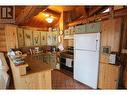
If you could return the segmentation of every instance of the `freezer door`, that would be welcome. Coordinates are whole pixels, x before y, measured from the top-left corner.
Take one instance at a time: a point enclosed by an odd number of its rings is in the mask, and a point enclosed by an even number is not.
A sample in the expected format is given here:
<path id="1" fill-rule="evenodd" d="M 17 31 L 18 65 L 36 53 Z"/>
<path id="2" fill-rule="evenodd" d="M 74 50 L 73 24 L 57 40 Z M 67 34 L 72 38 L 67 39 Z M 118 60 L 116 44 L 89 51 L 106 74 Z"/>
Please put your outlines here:
<path id="1" fill-rule="evenodd" d="M 93 52 L 87 51 L 75 50 L 74 61 L 74 79 L 75 79 L 91 87 L 96 89 L 97 87 L 98 73 L 99 57 L 99 52 Z"/>
<path id="2" fill-rule="evenodd" d="M 74 35 L 74 49 L 79 50 L 93 51 L 99 51 L 99 46 L 100 42 L 99 44 L 100 37 L 100 33 L 91 33 L 87 34 L 78 34 Z"/>

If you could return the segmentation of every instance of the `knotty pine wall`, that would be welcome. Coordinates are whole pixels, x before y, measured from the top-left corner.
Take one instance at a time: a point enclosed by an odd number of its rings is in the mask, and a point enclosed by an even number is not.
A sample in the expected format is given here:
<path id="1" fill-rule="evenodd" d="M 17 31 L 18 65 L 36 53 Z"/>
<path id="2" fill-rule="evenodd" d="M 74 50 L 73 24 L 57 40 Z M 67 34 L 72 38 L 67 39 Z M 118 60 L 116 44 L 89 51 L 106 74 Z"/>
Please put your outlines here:
<path id="1" fill-rule="evenodd" d="M 5 36 L 4 25 L 2 24 L 0 24 L 0 53 L 1 51 L 4 52 L 6 51 L 6 40 Z"/>

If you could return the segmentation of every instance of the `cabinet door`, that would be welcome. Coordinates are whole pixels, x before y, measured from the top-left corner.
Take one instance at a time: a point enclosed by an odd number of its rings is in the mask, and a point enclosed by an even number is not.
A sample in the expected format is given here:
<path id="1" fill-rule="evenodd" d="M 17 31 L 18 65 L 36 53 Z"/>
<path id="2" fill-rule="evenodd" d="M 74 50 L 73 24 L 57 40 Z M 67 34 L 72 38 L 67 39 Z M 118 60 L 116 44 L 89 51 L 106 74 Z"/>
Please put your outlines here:
<path id="1" fill-rule="evenodd" d="M 52 45 L 53 45 L 57 46 L 58 42 L 58 36 L 57 32 L 52 32 Z"/>
<path id="2" fill-rule="evenodd" d="M 2 29 L 4 30 L 0 29 L 0 51 L 7 51 L 6 46 L 6 38 L 4 29 Z"/>
<path id="3" fill-rule="evenodd" d="M 46 31 L 42 32 L 44 31 L 41 31 L 41 45 L 47 45 L 47 32 Z"/>
<path id="4" fill-rule="evenodd" d="M 50 62 L 50 56 L 47 54 L 46 53 L 43 57 L 43 62 L 49 64 Z"/>
<path id="5" fill-rule="evenodd" d="M 33 31 L 33 45 L 35 46 L 39 46 L 41 42 L 40 41 L 40 36 L 41 38 L 40 33 L 40 31 Z"/>
<path id="6" fill-rule="evenodd" d="M 91 23 L 86 25 L 86 32 L 100 32 L 100 22 L 96 22 L 98 23 Z"/>
<path id="7" fill-rule="evenodd" d="M 18 44 L 17 35 L 17 26 L 13 25 L 6 25 L 5 28 L 6 42 L 7 50 L 9 50 L 11 48 L 16 49 L 14 48 L 18 48 Z"/>
<path id="8" fill-rule="evenodd" d="M 32 35 L 32 31 L 30 30 L 24 30 L 25 43 L 25 46 L 32 46 L 33 44 Z"/>
<path id="9" fill-rule="evenodd" d="M 119 76 L 120 66 L 111 65 L 107 63 L 102 63 L 100 64 L 99 79 L 99 88 L 102 89 L 117 89 L 118 87 Z"/>
<path id="10" fill-rule="evenodd" d="M 101 46 L 111 46 L 111 51 L 118 52 L 119 50 L 120 37 L 121 29 L 121 19 L 119 18 L 116 19 L 103 21 L 101 24 L 102 24 L 101 27 L 101 33 L 102 31 L 101 36 Z"/>
<path id="11" fill-rule="evenodd" d="M 52 32 L 47 32 L 47 45 L 52 45 Z"/>
<path id="12" fill-rule="evenodd" d="M 18 40 L 18 46 L 20 47 L 24 47 L 25 42 L 24 39 L 24 32 L 22 28 L 18 28 L 17 32 Z"/>
<path id="13" fill-rule="evenodd" d="M 86 25 L 78 25 L 80 26 L 76 26 L 75 29 L 75 33 L 85 33 L 86 31 Z"/>
<path id="14" fill-rule="evenodd" d="M 54 55 L 50 55 L 50 64 L 53 69 L 57 68 L 56 67 L 56 62 L 57 64 L 56 60 L 56 56 Z"/>

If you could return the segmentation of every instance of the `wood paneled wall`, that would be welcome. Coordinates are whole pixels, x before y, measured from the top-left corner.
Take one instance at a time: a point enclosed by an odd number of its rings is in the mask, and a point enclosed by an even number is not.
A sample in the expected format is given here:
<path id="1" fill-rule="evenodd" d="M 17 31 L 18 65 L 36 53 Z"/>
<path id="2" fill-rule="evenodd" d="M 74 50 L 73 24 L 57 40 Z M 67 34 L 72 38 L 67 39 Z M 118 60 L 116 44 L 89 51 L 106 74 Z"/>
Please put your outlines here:
<path id="1" fill-rule="evenodd" d="M 119 50 L 120 39 L 121 29 L 121 18 L 116 18 L 118 19 L 114 19 L 103 21 L 102 24 L 101 31 L 102 29 L 101 34 L 101 46 L 111 46 L 111 51 L 118 52 Z"/>
<path id="2" fill-rule="evenodd" d="M 123 19 L 123 24 L 122 29 L 123 27 L 122 31 L 123 29 L 122 33 L 121 44 L 121 53 L 122 51 L 121 58 L 122 68 L 123 70 L 122 71 L 123 75 L 120 77 L 122 77 L 122 81 L 121 81 L 123 86 L 126 88 L 127 88 L 127 16 L 124 16 Z M 123 52 L 124 49 L 125 52 Z"/>
<path id="3" fill-rule="evenodd" d="M 5 36 L 4 25 L 0 24 L 0 51 L 5 52 L 6 50 L 6 40 Z"/>

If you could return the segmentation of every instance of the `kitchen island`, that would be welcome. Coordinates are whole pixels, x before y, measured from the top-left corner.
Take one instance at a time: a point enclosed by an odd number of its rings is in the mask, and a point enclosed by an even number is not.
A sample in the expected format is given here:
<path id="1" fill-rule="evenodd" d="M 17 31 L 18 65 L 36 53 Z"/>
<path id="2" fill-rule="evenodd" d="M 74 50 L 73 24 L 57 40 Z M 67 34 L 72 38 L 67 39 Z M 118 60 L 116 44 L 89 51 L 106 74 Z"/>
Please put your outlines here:
<path id="1" fill-rule="evenodd" d="M 27 55 L 29 56 L 26 56 L 24 60 L 25 60 L 25 63 L 24 64 L 16 65 L 14 64 L 12 59 L 9 56 L 10 64 L 13 76 L 14 84 L 15 89 L 50 89 L 52 88 L 51 81 L 51 71 L 52 69 L 50 65 L 42 62 L 42 61 L 36 59 L 37 56 Z"/>

